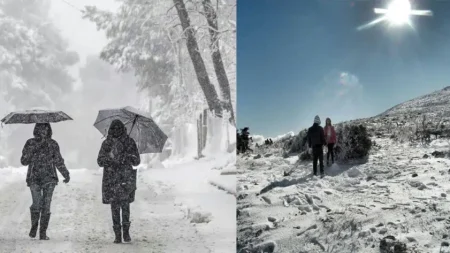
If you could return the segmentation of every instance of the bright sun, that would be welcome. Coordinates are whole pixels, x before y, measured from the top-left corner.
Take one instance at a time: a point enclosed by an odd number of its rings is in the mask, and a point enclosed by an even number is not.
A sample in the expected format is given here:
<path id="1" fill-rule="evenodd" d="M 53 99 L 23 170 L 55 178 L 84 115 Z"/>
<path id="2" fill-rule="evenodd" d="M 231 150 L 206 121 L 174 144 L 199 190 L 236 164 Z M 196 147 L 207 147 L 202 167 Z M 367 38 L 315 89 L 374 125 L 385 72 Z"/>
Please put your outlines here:
<path id="1" fill-rule="evenodd" d="M 392 25 L 401 27 L 406 24 L 413 28 L 410 16 L 433 16 L 433 12 L 430 10 L 416 10 L 412 9 L 411 4 L 408 0 L 392 0 L 387 9 L 381 8 L 374 8 L 374 12 L 377 14 L 381 14 L 382 16 L 366 24 L 362 25 L 356 29 L 360 31 L 371 27 L 385 21 L 389 22 Z"/>
<path id="2" fill-rule="evenodd" d="M 409 23 L 409 18 L 411 14 L 411 5 L 409 1 L 410 0 L 394 0 L 388 7 L 387 9 L 386 16 L 390 23 L 394 25 L 402 25 L 408 23 Z"/>

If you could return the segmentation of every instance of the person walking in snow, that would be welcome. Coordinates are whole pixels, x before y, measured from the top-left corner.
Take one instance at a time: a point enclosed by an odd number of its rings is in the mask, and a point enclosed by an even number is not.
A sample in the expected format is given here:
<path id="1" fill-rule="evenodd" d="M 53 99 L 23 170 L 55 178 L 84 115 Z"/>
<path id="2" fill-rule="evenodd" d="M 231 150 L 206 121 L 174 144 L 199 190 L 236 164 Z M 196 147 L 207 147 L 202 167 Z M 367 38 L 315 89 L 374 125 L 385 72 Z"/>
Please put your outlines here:
<path id="1" fill-rule="evenodd" d="M 237 129 L 236 132 L 236 144 L 237 150 L 236 148 L 237 154 L 239 154 L 242 148 L 242 140 L 241 135 Z"/>
<path id="2" fill-rule="evenodd" d="M 31 222 L 31 228 L 29 234 L 30 238 L 35 238 L 37 233 L 38 225 L 39 227 L 39 240 L 49 240 L 46 234 L 51 214 L 50 210 L 53 193 L 58 181 L 58 177 L 56 169 L 64 176 L 64 183 L 70 182 L 70 174 L 65 165 L 64 160 L 61 155 L 58 143 L 52 139 L 52 130 L 49 123 L 36 123 L 33 133 L 34 138 L 28 139 L 22 151 L 21 164 L 28 167 L 26 182 L 31 191 L 32 199 L 32 205 L 30 206 Z"/>
<path id="3" fill-rule="evenodd" d="M 134 202 L 135 192 L 137 188 L 136 179 L 137 172 L 132 167 L 140 165 L 140 157 L 137 146 L 134 140 L 127 134 L 125 126 L 120 120 L 114 120 L 110 126 L 106 140 L 102 143 L 97 160 L 99 166 L 104 168 L 103 172 L 102 187 L 102 198 L 103 204 L 110 204 L 113 224 L 113 230 L 115 234 L 115 238 L 114 243 L 122 243 L 122 231 L 123 233 L 123 240 L 130 243 L 131 239 L 129 232 L 130 226 L 130 203 Z M 121 221 L 121 210 L 122 212 L 122 224 Z"/>
<path id="4" fill-rule="evenodd" d="M 249 127 L 244 127 L 241 132 L 242 144 L 242 148 L 241 153 L 245 153 L 248 150 L 250 150 L 249 147 L 250 138 Z"/>
<path id="5" fill-rule="evenodd" d="M 334 148 L 337 141 L 337 138 L 334 126 L 332 126 L 331 120 L 332 119 L 328 118 L 326 120 L 326 125 L 324 129 L 328 149 L 327 156 L 327 165 L 330 165 L 330 155 L 331 157 L 331 164 L 334 164 Z"/>
<path id="6" fill-rule="evenodd" d="M 307 137 L 310 154 L 311 152 L 313 156 L 313 172 L 317 177 L 317 162 L 319 161 L 320 168 L 320 172 L 322 177 L 324 176 L 323 151 L 323 146 L 325 146 L 326 142 L 323 129 L 320 125 L 321 121 L 319 116 L 315 116 L 314 122 L 313 126 L 308 129 Z"/>

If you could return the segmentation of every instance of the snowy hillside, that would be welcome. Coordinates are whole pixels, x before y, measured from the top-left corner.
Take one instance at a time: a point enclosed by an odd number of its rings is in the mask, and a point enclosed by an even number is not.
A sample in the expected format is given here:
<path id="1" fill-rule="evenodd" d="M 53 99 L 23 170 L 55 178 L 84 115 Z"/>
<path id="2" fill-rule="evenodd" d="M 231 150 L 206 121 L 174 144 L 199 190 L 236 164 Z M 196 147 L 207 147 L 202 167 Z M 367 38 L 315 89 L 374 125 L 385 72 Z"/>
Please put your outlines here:
<path id="1" fill-rule="evenodd" d="M 447 129 L 450 125 L 450 86 L 440 90 L 436 91 L 426 95 L 418 97 L 395 106 L 380 114 L 374 117 L 363 119 L 359 119 L 342 123 L 362 123 L 367 124 L 369 128 L 383 128 L 385 131 L 387 128 L 416 126 L 425 123 L 430 130 Z"/>
<path id="2" fill-rule="evenodd" d="M 447 245 L 450 241 L 448 232 L 450 228 L 450 202 L 446 196 L 450 194 L 449 175 L 450 160 L 432 157 L 431 153 L 437 150 L 446 151 L 450 148 L 447 143 L 434 142 L 430 147 L 424 148 L 397 144 L 390 140 L 375 139 L 381 148 L 373 153 L 366 164 L 336 164 L 325 169 L 327 176 L 323 179 L 313 178 L 311 163 L 297 163 L 297 157 L 283 158 L 268 152 L 260 158 L 246 157 L 238 160 L 239 175 L 238 184 L 238 244 L 241 248 L 250 244 L 266 247 L 266 252 L 379 252 L 380 240 L 386 236 L 391 235 L 401 242 L 406 243 L 409 252 L 450 252 L 448 247 L 443 247 L 441 251 L 441 245 Z M 271 246 L 277 246 L 271 251 Z"/>
<path id="3" fill-rule="evenodd" d="M 237 165 L 239 175 L 237 195 L 238 252 L 375 252 L 450 252 L 450 202 L 448 198 L 450 191 L 450 161 L 446 156 L 450 149 L 450 140 L 446 138 L 433 139 L 427 146 L 418 141 L 411 144 L 408 138 L 423 119 L 422 113 L 427 114 L 426 122 L 431 122 L 428 128 L 433 129 L 446 121 L 429 115 L 434 111 L 450 111 L 444 107 L 450 97 L 450 88 L 442 90 L 407 102 L 397 106 L 378 116 L 344 123 L 361 123 L 367 126 L 372 140 L 376 143 L 366 161 L 339 162 L 330 167 L 325 167 L 326 176 L 322 179 L 312 176 L 312 162 L 300 162 L 296 154 L 285 155 L 284 149 L 292 139 L 257 148 L 253 154 L 238 156 Z M 386 245 L 398 247 L 396 251 L 388 251 Z M 406 137 L 400 138 L 402 132 Z"/>
<path id="4" fill-rule="evenodd" d="M 405 113 L 411 114 L 414 113 L 443 113 L 446 117 L 450 117 L 450 86 L 443 89 L 411 100 L 396 106 L 392 108 L 381 114 L 382 115 L 399 115 Z"/>

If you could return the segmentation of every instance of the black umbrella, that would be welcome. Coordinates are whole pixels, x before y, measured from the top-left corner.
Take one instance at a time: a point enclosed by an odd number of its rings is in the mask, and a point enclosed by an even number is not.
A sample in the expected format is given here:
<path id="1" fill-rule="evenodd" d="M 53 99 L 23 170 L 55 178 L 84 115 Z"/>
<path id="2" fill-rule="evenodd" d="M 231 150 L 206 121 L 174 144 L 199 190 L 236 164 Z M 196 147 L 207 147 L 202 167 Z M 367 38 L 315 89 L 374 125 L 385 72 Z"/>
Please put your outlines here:
<path id="1" fill-rule="evenodd" d="M 7 124 L 25 124 L 46 123 L 54 123 L 69 120 L 74 120 L 65 113 L 61 111 L 39 110 L 26 110 L 24 111 L 19 111 L 10 113 L 1 120 L 2 123 Z"/>
<path id="2" fill-rule="evenodd" d="M 122 121 L 127 129 L 129 136 L 135 140 L 140 154 L 153 153 L 161 153 L 168 138 L 168 137 L 153 120 L 150 115 L 135 108 L 128 106 L 127 107 L 115 109 L 110 109 L 100 110 L 94 125 L 105 137 L 106 135 L 111 123 L 113 120 L 118 119 Z"/>

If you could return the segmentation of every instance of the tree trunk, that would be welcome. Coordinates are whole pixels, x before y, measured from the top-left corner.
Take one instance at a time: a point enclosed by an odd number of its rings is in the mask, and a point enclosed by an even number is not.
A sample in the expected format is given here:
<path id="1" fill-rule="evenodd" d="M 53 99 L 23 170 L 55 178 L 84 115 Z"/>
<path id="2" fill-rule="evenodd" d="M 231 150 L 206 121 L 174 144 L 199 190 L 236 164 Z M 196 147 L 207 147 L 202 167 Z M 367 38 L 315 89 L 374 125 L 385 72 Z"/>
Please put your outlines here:
<path id="1" fill-rule="evenodd" d="M 225 109 L 229 111 L 231 115 L 230 121 L 235 126 L 235 119 L 233 107 L 231 99 L 230 84 L 226 72 L 222 58 L 219 45 L 218 32 L 218 19 L 217 14 L 210 0 L 203 0 L 202 2 L 205 12 L 205 16 L 207 20 L 209 26 L 209 30 L 211 42 L 212 59 L 217 79 L 221 90 L 222 98 L 225 104 Z"/>
<path id="2" fill-rule="evenodd" d="M 201 55 L 197 41 L 195 37 L 194 29 L 192 28 L 187 10 L 183 0 L 173 0 L 179 16 L 183 30 L 187 40 L 186 42 L 189 54 L 193 64 L 196 73 L 197 79 L 201 87 L 206 99 L 209 109 L 214 112 L 217 117 L 222 117 L 222 105 L 214 86 L 210 81 L 206 68 L 205 64 Z"/>

